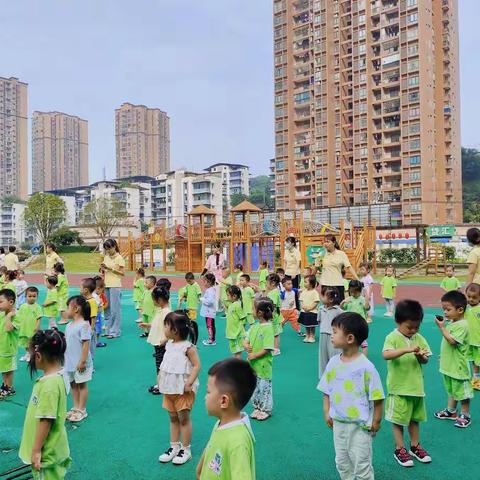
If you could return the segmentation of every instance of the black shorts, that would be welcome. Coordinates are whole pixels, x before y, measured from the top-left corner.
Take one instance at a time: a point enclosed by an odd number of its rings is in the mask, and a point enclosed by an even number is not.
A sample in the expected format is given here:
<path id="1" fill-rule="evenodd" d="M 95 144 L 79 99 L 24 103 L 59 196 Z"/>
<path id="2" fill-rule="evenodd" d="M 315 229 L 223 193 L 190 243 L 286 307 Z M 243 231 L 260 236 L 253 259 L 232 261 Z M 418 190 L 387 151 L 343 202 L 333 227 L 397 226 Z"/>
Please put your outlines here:
<path id="1" fill-rule="evenodd" d="M 300 315 L 299 319 L 299 323 L 306 327 L 318 327 L 318 318 L 317 313 L 313 312 L 301 312 Z"/>

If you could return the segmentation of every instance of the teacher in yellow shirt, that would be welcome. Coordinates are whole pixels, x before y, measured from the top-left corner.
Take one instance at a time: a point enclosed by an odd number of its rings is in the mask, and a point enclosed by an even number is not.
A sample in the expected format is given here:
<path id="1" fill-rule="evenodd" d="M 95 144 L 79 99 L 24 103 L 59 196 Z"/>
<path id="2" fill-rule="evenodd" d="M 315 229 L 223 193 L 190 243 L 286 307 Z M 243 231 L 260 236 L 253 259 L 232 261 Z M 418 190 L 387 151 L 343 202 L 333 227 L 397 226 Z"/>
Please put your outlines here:
<path id="1" fill-rule="evenodd" d="M 466 284 L 467 286 L 471 283 L 480 283 L 480 230 L 477 228 L 471 228 L 467 230 L 466 236 L 469 244 L 474 247 L 470 252 L 467 258 L 468 270 L 467 280 Z"/>
<path id="2" fill-rule="evenodd" d="M 101 265 L 100 270 L 104 276 L 105 292 L 108 303 L 105 310 L 105 321 L 107 329 L 106 334 L 109 339 L 117 338 L 121 336 L 121 298 L 122 278 L 124 275 L 125 261 L 119 252 L 119 248 L 117 242 L 113 239 L 108 239 L 103 243 L 104 253 L 104 259 Z"/>
<path id="3" fill-rule="evenodd" d="M 341 251 L 335 236 L 331 234 L 325 235 L 324 246 L 326 250 L 326 253 L 324 257 L 323 256 L 321 282 L 322 294 L 327 287 L 336 287 L 340 294 L 341 301 L 343 301 L 345 297 L 345 292 L 342 274 L 342 268 L 358 281 L 358 277 L 349 260 L 345 252 Z"/>

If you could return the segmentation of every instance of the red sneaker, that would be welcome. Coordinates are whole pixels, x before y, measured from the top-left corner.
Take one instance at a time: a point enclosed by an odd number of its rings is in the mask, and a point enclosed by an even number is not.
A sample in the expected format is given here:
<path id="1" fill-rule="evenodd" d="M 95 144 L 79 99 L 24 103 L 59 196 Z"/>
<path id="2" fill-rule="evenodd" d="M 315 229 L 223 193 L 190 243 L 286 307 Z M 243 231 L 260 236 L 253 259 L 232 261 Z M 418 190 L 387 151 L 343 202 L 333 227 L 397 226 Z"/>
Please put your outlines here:
<path id="1" fill-rule="evenodd" d="M 430 463 L 432 460 L 430 456 L 426 450 L 424 450 L 419 444 L 416 446 L 411 445 L 410 449 L 409 454 L 416 458 L 419 462 L 424 463 Z"/>
<path id="2" fill-rule="evenodd" d="M 396 449 L 394 452 L 394 457 L 401 466 L 406 467 L 413 467 L 414 465 L 413 459 L 404 447 L 400 448 L 402 449 Z"/>

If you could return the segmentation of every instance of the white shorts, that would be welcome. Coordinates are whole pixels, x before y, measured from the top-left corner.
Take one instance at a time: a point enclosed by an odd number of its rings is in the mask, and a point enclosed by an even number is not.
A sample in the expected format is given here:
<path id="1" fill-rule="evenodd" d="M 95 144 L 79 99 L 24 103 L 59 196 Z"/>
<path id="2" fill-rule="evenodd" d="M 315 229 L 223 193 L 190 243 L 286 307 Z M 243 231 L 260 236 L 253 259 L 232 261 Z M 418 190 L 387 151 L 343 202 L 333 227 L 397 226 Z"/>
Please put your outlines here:
<path id="1" fill-rule="evenodd" d="M 77 370 L 73 372 L 66 372 L 67 380 L 68 378 L 69 383 L 74 383 L 78 384 L 85 383 L 91 380 L 92 379 L 93 371 L 93 366 L 91 366 L 86 368 L 82 373 Z"/>

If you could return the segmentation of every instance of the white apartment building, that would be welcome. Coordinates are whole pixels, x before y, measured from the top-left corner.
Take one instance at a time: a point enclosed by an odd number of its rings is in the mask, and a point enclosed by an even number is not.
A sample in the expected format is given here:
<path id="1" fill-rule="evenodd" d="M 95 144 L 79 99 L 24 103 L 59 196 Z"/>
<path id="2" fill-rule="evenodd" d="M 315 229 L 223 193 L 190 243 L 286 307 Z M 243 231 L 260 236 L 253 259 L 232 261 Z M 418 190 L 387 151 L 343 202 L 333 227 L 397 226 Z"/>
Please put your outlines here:
<path id="1" fill-rule="evenodd" d="M 223 205 L 223 195 L 222 191 L 223 181 L 220 174 L 197 173 L 188 171 L 182 169 L 158 175 L 152 185 L 152 212 L 154 224 L 165 222 L 169 227 L 176 223 L 186 224 L 188 212 L 200 205 L 205 205 L 217 212 L 217 225 L 222 225 Z"/>
<path id="2" fill-rule="evenodd" d="M 223 216 L 224 222 L 228 222 L 229 214 L 231 206 L 231 195 L 236 194 L 242 194 L 248 196 L 250 193 L 249 177 L 250 177 L 249 167 L 244 165 L 225 163 L 217 163 L 205 169 L 207 172 L 221 175 L 222 181 L 223 205 Z"/>
<path id="3" fill-rule="evenodd" d="M 0 246 L 7 247 L 11 245 L 19 246 L 26 240 L 26 234 L 23 219 L 23 215 L 25 208 L 25 204 L 21 203 L 5 203 L 0 205 Z"/>

